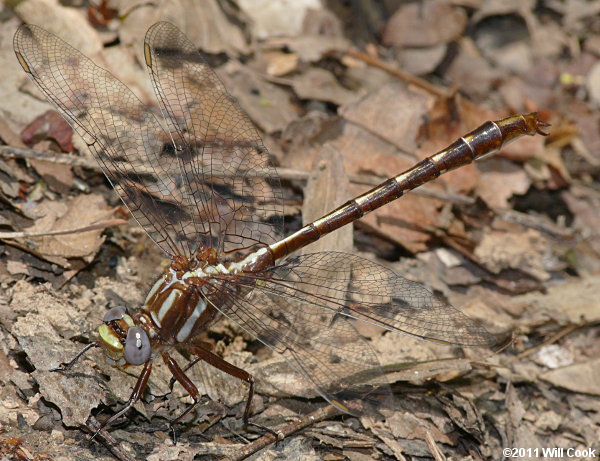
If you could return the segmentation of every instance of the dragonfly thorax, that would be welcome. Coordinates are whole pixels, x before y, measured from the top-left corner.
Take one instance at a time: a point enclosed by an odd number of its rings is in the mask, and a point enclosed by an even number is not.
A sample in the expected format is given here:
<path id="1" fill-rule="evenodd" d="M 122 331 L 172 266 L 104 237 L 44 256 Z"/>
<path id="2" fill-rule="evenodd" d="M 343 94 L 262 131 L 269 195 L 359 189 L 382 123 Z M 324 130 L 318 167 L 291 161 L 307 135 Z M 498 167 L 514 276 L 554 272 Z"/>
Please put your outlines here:
<path id="1" fill-rule="evenodd" d="M 210 265 L 190 271 L 176 271 L 170 268 L 154 283 L 147 296 L 142 311 L 151 319 L 152 325 L 163 344 L 170 345 L 183 342 L 197 333 L 201 328 L 205 327 L 217 319 L 219 315 L 218 310 L 213 307 L 219 296 L 219 278 L 230 274 L 229 270 L 221 264 L 214 266 Z"/>
<path id="2" fill-rule="evenodd" d="M 111 309 L 105 316 L 103 324 L 99 328 L 101 343 L 111 364 L 115 366 L 138 365 L 154 358 L 158 353 L 169 349 L 178 343 L 182 343 L 192 337 L 202 328 L 217 320 L 220 315 L 218 310 L 214 307 L 222 294 L 219 289 L 219 277 L 234 275 L 238 270 L 237 266 L 229 268 L 222 264 L 210 265 L 206 264 L 193 270 L 181 271 L 174 268 L 179 267 L 176 260 L 152 286 L 140 311 L 132 317 L 121 307 Z"/>

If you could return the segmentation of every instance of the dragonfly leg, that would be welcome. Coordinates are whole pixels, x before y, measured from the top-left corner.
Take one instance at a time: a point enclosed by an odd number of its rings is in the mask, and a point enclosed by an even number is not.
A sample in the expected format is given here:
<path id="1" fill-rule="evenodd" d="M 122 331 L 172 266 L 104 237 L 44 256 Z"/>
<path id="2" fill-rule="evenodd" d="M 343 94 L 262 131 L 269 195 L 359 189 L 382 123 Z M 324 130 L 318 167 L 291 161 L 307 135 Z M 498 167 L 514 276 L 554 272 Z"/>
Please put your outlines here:
<path id="1" fill-rule="evenodd" d="M 162 356 L 163 360 L 173 375 L 174 379 L 179 382 L 182 386 L 194 400 L 194 403 L 190 405 L 175 419 L 169 422 L 170 429 L 172 433 L 173 442 L 175 445 L 177 440 L 174 425 L 180 421 L 200 403 L 200 394 L 197 388 L 191 380 L 186 375 L 174 359 L 167 353 L 163 353 Z M 193 362 L 185 368 L 188 369 L 195 363 Z"/>
<path id="2" fill-rule="evenodd" d="M 53 368 L 48 371 L 53 372 L 59 372 L 66 371 L 70 370 L 79 359 L 86 353 L 91 349 L 95 347 L 99 347 L 99 343 L 94 342 L 87 345 L 79 352 L 77 354 L 71 361 L 62 363 L 57 367 Z"/>
<path id="3" fill-rule="evenodd" d="M 202 360 L 200 358 L 196 358 L 184 366 L 185 367 L 181 370 L 184 374 L 197 363 Z M 171 393 L 173 390 L 173 386 L 177 380 L 174 375 L 170 380 L 169 385 L 169 389 Z"/>
<path id="4" fill-rule="evenodd" d="M 118 412 L 103 422 L 95 432 L 91 438 L 93 440 L 100 431 L 124 414 L 138 401 L 147 385 L 152 368 L 152 362 L 148 360 L 144 365 L 143 369 L 136 383 L 128 401 L 124 407 Z"/>
<path id="5" fill-rule="evenodd" d="M 250 416 L 252 399 L 254 395 L 254 379 L 252 375 L 246 371 L 233 365 L 204 347 L 200 344 L 184 344 L 183 346 L 190 352 L 198 357 L 198 359 L 205 361 L 216 368 L 224 372 L 249 384 L 249 391 L 243 417 L 244 426 L 252 426 L 272 434 L 280 440 L 281 435 L 269 428 L 249 420 Z"/>

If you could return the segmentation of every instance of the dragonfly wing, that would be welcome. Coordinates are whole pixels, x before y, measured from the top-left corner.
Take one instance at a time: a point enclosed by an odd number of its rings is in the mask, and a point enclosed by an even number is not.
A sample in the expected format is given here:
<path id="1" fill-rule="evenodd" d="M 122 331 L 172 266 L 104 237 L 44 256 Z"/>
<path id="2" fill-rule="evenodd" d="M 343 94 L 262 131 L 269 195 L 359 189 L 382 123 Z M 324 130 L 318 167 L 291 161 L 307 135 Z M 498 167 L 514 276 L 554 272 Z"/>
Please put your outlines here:
<path id="1" fill-rule="evenodd" d="M 283 356 L 293 368 L 318 390 L 326 399 L 351 413 L 356 394 L 347 395 L 345 391 L 367 382 L 376 380 L 382 373 L 377 357 L 367 341 L 361 338 L 351 323 L 358 320 L 372 323 L 387 330 L 396 331 L 421 339 L 447 344 L 469 346 L 494 346 L 498 340 L 479 323 L 437 297 L 420 284 L 406 279 L 394 271 L 364 258 L 349 254 L 334 252 L 322 252 L 291 257 L 281 264 L 259 272 L 239 274 L 233 279 L 225 278 L 213 281 L 228 292 L 224 298 L 230 302 L 214 306 L 264 344 Z M 367 388 L 358 392 L 367 394 L 371 391 Z"/>
<path id="2" fill-rule="evenodd" d="M 170 23 L 160 22 L 148 29 L 145 40 L 145 59 L 161 109 L 165 113 L 178 151 L 184 180 L 193 192 L 189 213 L 196 213 L 203 217 L 201 232 L 218 252 L 248 249 L 257 244 L 269 244 L 281 237 L 282 215 L 282 196 L 276 171 L 270 163 L 268 154 L 254 125 L 225 87 L 195 46 L 180 30 Z"/>
<path id="3" fill-rule="evenodd" d="M 347 317 L 339 315 L 316 304 L 304 301 L 303 296 L 281 296 L 268 289 L 256 288 L 244 297 L 238 295 L 235 284 L 222 283 L 221 287 L 230 291 L 228 307 L 214 305 L 225 315 L 233 320 L 251 335 L 283 357 L 292 370 L 321 394 L 325 399 L 345 412 L 355 414 L 364 412 L 369 408 L 380 406 L 391 394 L 388 385 L 375 391 L 373 385 L 383 374 L 377 355 L 368 342 L 356 330 Z"/>
<path id="4" fill-rule="evenodd" d="M 419 283 L 408 280 L 389 268 L 355 255 L 336 252 L 322 252 L 291 257 L 281 264 L 256 274 L 265 279 L 260 288 L 278 297 L 299 299 L 305 304 L 311 304 L 347 317 L 369 322 L 391 331 L 396 331 L 425 340 L 454 345 L 489 347 L 496 345 L 499 339 L 490 333 L 477 321 L 470 318 L 454 307 L 436 296 Z"/>
<path id="5" fill-rule="evenodd" d="M 87 144 L 115 189 L 140 225 L 159 246 L 169 255 L 183 254 L 189 256 L 193 250 L 194 242 L 189 237 L 199 227 L 195 216 L 190 213 L 186 201 L 189 194 L 182 190 L 180 169 L 175 156 L 170 134 L 164 130 L 151 109 L 147 107 L 121 82 L 109 72 L 96 65 L 88 58 L 59 38 L 39 27 L 31 25 L 22 25 L 14 36 L 14 49 L 20 63 L 36 84 Z"/>

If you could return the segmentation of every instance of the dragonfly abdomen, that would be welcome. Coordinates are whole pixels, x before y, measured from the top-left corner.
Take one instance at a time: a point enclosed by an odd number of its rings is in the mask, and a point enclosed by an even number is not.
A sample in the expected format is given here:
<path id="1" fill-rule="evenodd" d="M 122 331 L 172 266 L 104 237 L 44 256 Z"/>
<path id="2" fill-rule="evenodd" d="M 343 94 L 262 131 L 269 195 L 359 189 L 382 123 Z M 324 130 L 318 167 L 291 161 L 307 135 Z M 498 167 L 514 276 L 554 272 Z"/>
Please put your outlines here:
<path id="1" fill-rule="evenodd" d="M 332 212 L 305 226 L 295 233 L 269 246 L 275 260 L 279 259 L 317 240 L 327 234 L 402 196 L 406 192 L 434 179 L 445 173 L 496 152 L 508 143 L 524 135 L 545 134 L 543 128 L 550 126 L 541 120 L 536 113 L 511 116 L 501 120 L 486 122 L 468 134 L 460 138 L 446 148 L 422 160 L 406 171 L 385 181 L 369 191 L 349 201 Z"/>

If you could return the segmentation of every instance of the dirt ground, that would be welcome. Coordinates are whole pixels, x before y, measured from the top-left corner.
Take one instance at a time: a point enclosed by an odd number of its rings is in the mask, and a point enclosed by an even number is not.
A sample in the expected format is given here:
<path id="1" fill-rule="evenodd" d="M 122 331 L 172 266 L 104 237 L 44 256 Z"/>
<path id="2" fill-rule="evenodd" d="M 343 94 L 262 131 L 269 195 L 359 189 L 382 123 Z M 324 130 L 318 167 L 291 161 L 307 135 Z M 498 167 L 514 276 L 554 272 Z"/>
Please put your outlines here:
<path id="1" fill-rule="evenodd" d="M 1 5 L 0 48 L 0 460 L 181 460 L 206 459 L 305 460 L 403 460 L 600 459 L 600 7 L 600 0 L 332 1 L 321 0 L 273 1 L 251 0 L 94 1 L 25 0 Z M 343 415 L 286 366 L 286 358 L 271 351 L 235 321 L 225 318 L 201 334 L 220 356 L 256 377 L 252 421 L 279 432 L 281 437 L 242 424 L 248 385 L 201 362 L 187 373 L 203 395 L 202 404 L 177 427 L 178 443 L 173 445 L 167 423 L 193 402 L 178 383 L 171 390 L 169 369 L 157 363 L 141 401 L 91 442 L 90 434 L 127 402 L 140 370 L 111 368 L 100 350 L 93 350 L 66 374 L 48 372 L 97 339 L 97 328 L 108 308 L 123 304 L 134 312 L 170 261 L 136 223 L 104 176 L 88 149 L 21 69 L 13 51 L 13 36 L 21 23 L 37 24 L 57 35 L 117 77 L 147 105 L 157 107 L 144 62 L 143 35 L 152 24 L 163 19 L 176 24 L 196 44 L 258 130 L 281 179 L 285 236 L 447 145 L 487 121 L 535 111 L 549 125 L 548 136 L 524 136 L 493 156 L 449 173 L 306 248 L 303 252 L 334 251 L 351 253 L 376 262 L 420 284 L 498 336 L 513 339 L 502 351 L 427 342 L 359 322 L 352 325 L 386 371 L 378 384 L 393 397 L 374 414 Z M 270 191 L 271 183 L 257 178 L 257 187 Z M 173 353 L 182 367 L 190 358 Z"/>

